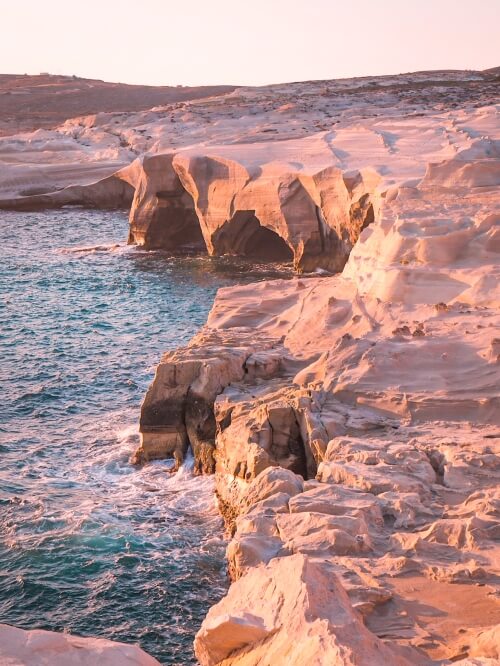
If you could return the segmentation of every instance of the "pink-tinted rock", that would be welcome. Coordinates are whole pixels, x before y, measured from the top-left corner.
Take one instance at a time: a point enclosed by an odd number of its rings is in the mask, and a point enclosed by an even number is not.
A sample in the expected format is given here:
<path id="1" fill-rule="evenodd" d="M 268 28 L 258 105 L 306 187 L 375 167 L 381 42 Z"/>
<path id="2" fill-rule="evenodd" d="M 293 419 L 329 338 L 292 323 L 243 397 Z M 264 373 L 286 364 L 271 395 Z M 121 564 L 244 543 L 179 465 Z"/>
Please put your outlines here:
<path id="1" fill-rule="evenodd" d="M 159 662 L 144 652 L 136 646 L 97 638 L 84 638 L 62 633 L 39 630 L 33 630 L 27 631 L 0 623 L 0 663 L 4 666 L 97 666 L 159 666 Z"/>
<path id="2" fill-rule="evenodd" d="M 408 665 L 412 662 L 394 652 L 365 628 L 359 615 L 354 611 L 347 595 L 335 577 L 327 574 L 320 564 L 300 554 L 288 557 L 274 559 L 268 565 L 255 568 L 233 584 L 226 598 L 210 610 L 195 640 L 195 652 L 202 666 L 214 666 L 218 664 L 246 666 L 261 664 L 286 664 L 292 666 L 301 666 L 305 663 L 317 666 L 328 664 L 367 666 Z"/>

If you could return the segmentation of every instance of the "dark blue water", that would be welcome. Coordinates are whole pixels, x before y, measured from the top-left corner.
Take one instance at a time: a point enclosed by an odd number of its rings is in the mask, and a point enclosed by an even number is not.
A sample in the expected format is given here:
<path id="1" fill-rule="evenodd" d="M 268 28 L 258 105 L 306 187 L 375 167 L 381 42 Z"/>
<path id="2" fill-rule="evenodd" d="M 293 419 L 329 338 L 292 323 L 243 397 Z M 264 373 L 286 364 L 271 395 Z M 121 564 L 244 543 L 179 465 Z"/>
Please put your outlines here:
<path id="1" fill-rule="evenodd" d="M 224 594 L 227 585 L 221 524 L 214 505 L 212 478 L 194 478 L 187 463 L 178 475 L 169 475 L 167 462 L 154 463 L 139 469 L 129 465 L 129 457 L 138 443 L 137 426 L 140 403 L 162 351 L 186 342 L 204 322 L 218 287 L 267 277 L 261 266 L 254 272 L 248 265 L 205 259 L 177 259 L 124 246 L 128 223 L 124 214 L 66 210 L 47 213 L 0 213 L 0 621 L 26 628 L 46 628 L 137 643 L 165 664 L 193 664 L 192 639 L 208 608 Z"/>

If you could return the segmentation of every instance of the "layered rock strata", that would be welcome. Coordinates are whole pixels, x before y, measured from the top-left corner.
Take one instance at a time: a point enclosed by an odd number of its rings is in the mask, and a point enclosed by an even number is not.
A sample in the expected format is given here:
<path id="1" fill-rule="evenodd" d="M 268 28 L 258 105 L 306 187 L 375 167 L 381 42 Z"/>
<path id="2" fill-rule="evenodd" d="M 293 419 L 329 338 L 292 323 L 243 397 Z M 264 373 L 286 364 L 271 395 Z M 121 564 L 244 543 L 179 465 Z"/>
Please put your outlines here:
<path id="1" fill-rule="evenodd" d="M 198 472 L 215 471 L 218 501 L 232 537 L 226 553 L 233 584 L 226 598 L 211 609 L 194 643 L 200 664 L 298 664 L 302 663 L 397 664 L 496 663 L 500 607 L 496 593 L 499 573 L 498 516 L 500 468 L 499 427 L 499 222 L 500 155 L 496 141 L 484 137 L 446 161 L 429 165 L 420 181 L 389 188 L 381 195 L 375 218 L 361 233 L 341 274 L 331 277 L 282 280 L 220 290 L 206 326 L 187 347 L 164 356 L 142 411 L 142 459 L 172 451 L 179 459 L 191 442 Z"/>

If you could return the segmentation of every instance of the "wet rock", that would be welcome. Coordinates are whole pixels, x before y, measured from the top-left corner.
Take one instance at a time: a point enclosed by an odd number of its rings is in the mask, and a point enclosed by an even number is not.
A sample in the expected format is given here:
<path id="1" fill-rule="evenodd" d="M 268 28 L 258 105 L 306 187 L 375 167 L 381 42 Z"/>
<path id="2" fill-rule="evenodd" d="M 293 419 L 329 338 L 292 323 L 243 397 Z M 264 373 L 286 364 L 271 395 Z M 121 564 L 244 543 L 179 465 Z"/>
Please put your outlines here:
<path id="1" fill-rule="evenodd" d="M 188 347 L 165 354 L 157 368 L 154 380 L 147 392 L 142 405 L 140 422 L 141 444 L 133 459 L 137 464 L 160 458 L 175 457 L 177 467 L 182 463 L 189 445 L 193 448 L 196 473 L 213 473 L 215 466 L 215 444 L 216 424 L 214 412 L 214 400 L 231 382 L 243 379 L 245 361 L 255 350 L 257 346 L 264 348 L 272 343 L 264 339 L 256 345 L 252 344 L 248 335 L 246 347 L 240 335 L 239 346 L 233 347 L 230 342 L 235 338 L 208 330 L 199 334 Z"/>

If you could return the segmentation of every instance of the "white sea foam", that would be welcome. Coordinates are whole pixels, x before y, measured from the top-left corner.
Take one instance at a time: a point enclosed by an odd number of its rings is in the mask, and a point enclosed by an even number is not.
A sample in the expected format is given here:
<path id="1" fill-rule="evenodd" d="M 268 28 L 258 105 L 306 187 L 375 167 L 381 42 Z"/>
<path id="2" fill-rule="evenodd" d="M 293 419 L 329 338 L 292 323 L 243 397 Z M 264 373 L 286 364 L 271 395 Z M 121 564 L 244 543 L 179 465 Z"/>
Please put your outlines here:
<path id="1" fill-rule="evenodd" d="M 80 246 L 59 248 L 56 252 L 60 254 L 87 254 L 102 253 L 124 251 L 133 246 L 131 246 L 124 243 L 113 243 L 111 244 L 103 244 L 91 246 Z"/>

